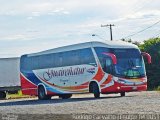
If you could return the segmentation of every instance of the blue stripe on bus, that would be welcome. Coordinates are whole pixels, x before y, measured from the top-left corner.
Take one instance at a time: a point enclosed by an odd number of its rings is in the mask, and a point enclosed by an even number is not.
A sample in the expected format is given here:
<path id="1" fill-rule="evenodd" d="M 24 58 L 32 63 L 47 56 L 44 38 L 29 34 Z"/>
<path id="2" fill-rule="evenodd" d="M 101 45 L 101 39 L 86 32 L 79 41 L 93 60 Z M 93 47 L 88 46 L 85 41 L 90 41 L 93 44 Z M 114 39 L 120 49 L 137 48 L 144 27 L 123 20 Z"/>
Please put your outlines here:
<path id="1" fill-rule="evenodd" d="M 24 72 L 23 71 L 23 75 L 29 80 L 36 85 L 39 85 L 37 84 L 42 83 L 35 75 L 32 71 L 27 72 L 29 71 L 26 72 L 28 73 Z"/>
<path id="2" fill-rule="evenodd" d="M 24 76 L 29 80 L 36 85 L 39 85 L 37 84 L 42 83 L 36 76 L 32 71 L 31 71 L 27 73 L 23 73 Z M 43 84 L 45 85 L 46 89 L 52 92 L 57 93 L 64 93 L 62 92 L 61 92 L 52 87 L 51 87 L 48 85 L 44 83 Z"/>

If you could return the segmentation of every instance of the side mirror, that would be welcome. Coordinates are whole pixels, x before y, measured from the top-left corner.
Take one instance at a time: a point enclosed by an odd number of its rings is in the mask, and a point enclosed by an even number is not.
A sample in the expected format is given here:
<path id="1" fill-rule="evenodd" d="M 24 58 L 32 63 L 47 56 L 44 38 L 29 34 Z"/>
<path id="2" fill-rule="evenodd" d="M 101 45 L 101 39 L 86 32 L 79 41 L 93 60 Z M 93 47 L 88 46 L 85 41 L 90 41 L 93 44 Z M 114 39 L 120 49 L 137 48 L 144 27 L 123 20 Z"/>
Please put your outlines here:
<path id="1" fill-rule="evenodd" d="M 111 58 L 114 65 L 117 64 L 117 59 L 115 54 L 111 53 L 101 53 L 108 56 Z"/>
<path id="2" fill-rule="evenodd" d="M 144 52 L 142 52 L 141 55 L 147 58 L 148 64 L 151 64 L 152 63 L 151 58 L 151 57 L 148 53 Z"/>

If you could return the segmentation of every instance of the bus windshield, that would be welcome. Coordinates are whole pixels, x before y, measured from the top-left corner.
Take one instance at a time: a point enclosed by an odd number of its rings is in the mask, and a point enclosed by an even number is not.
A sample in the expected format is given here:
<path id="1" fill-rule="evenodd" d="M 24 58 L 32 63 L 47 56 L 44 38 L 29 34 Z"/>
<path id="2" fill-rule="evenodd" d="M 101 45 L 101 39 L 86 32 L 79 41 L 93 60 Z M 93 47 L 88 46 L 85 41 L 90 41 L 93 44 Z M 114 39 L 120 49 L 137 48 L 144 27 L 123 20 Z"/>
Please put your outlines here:
<path id="1" fill-rule="evenodd" d="M 117 63 L 114 67 L 114 72 L 116 76 L 118 76 L 128 78 L 133 78 L 144 77 L 146 75 L 145 71 L 144 62 L 140 52 L 138 49 L 114 49 L 113 52 L 116 56 L 117 58 Z"/>

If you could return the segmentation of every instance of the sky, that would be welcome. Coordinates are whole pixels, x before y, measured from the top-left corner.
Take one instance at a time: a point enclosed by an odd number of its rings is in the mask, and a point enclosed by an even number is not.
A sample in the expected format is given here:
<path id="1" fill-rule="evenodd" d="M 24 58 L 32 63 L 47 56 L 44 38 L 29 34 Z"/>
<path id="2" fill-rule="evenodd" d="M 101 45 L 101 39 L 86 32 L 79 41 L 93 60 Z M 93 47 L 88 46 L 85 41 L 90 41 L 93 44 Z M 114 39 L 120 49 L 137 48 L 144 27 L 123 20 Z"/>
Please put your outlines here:
<path id="1" fill-rule="evenodd" d="M 113 40 L 119 40 L 123 38 L 130 39 L 134 41 L 142 42 L 150 38 L 157 37 L 160 35 L 160 0 L 0 0 L 0 58 L 9 57 L 19 57 L 24 54 L 32 53 L 41 51 L 57 47 L 80 42 L 100 40 L 106 41 L 110 40 L 110 34 L 109 27 L 101 27 L 101 25 L 112 24 L 116 25 L 112 27 L 113 33 Z M 150 26 L 151 26 L 152 27 L 140 33 L 133 36 L 129 36 Z M 97 36 L 92 36 L 93 33 Z M 152 24 L 157 23 L 156 26 Z"/>

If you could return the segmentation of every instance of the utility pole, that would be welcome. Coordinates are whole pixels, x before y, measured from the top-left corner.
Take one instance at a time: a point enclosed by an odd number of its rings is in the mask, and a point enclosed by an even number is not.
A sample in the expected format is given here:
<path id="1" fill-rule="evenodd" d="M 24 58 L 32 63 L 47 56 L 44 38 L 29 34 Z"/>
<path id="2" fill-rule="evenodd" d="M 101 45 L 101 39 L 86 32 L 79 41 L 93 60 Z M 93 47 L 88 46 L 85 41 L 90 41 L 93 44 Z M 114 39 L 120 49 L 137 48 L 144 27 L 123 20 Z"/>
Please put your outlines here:
<path id="1" fill-rule="evenodd" d="M 113 40 L 112 33 L 112 26 L 116 26 L 113 24 L 108 24 L 106 25 L 101 25 L 101 27 L 108 27 L 109 26 L 110 27 L 110 31 L 111 41 Z"/>

